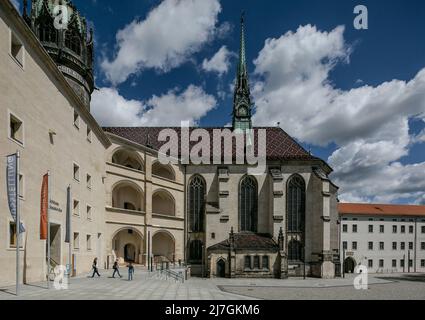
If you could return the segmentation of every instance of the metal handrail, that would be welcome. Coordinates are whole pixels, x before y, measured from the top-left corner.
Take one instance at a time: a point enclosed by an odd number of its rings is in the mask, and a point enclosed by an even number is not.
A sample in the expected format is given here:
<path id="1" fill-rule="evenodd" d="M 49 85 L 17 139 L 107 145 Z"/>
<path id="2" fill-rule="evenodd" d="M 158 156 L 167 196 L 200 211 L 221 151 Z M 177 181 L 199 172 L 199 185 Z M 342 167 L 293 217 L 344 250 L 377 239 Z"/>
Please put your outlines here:
<path id="1" fill-rule="evenodd" d="M 181 283 L 184 283 L 185 278 L 182 271 L 176 272 L 169 269 L 165 269 L 160 271 L 162 272 L 160 273 L 165 273 L 166 280 L 168 280 L 168 278 L 171 278 L 175 280 L 176 281 L 181 281 Z"/>

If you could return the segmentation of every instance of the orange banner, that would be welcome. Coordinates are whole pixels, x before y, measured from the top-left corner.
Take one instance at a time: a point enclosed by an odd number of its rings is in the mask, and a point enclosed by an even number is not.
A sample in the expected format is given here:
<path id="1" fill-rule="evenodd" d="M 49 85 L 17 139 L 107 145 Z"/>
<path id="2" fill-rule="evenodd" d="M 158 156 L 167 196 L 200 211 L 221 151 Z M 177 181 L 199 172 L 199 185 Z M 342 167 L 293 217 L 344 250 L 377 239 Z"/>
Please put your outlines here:
<path id="1" fill-rule="evenodd" d="M 48 174 L 47 174 L 43 176 L 43 179 L 41 191 L 41 200 L 40 219 L 40 239 L 43 240 L 47 240 L 48 226 L 48 202 Z"/>

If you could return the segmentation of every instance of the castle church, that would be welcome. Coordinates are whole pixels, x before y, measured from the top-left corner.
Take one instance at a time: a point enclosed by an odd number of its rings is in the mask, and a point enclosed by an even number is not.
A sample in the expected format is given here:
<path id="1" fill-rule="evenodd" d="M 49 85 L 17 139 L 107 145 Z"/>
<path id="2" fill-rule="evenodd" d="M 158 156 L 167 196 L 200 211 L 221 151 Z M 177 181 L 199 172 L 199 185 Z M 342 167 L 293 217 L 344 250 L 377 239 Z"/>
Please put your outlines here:
<path id="1" fill-rule="evenodd" d="M 253 149 L 259 149 L 258 132 L 266 132 L 266 171 L 260 175 L 250 175 L 248 163 L 204 164 L 182 162 L 163 164 L 158 157 L 164 142 L 159 136 L 164 129 L 172 129 L 181 137 L 182 127 L 100 127 L 90 112 L 90 96 L 94 89 L 93 64 L 93 30 L 87 30 L 86 20 L 69 0 L 62 1 L 68 8 L 68 28 L 60 31 L 54 27 L 54 7 L 60 0 L 32 0 L 29 8 L 24 0 L 22 18 L 8 0 L 0 2 L 0 86 L 7 94 L 0 97 L 0 118 L 8 120 L 0 123 L 0 149 L 4 155 L 21 150 L 23 186 L 21 204 L 23 220 L 26 230 L 23 239 L 24 281 L 39 281 L 45 276 L 46 242 L 38 238 L 41 178 L 48 170 L 52 176 L 51 194 L 57 210 L 50 210 L 52 264 L 71 264 L 75 274 L 89 271 L 93 257 L 98 257 L 101 266 L 107 269 L 116 258 L 122 263 L 129 261 L 146 266 L 166 262 L 188 266 L 192 275 L 212 277 L 252 277 L 283 278 L 302 275 L 333 278 L 339 271 L 337 188 L 328 177 L 332 170 L 326 162 L 313 156 L 279 127 L 253 127 L 251 120 L 253 110 L 245 49 L 245 20 L 241 18 L 240 49 L 235 82 L 231 130 L 253 130 Z M 9 266 L 13 260 L 13 246 L 16 241 L 16 226 L 8 214 L 5 185 L 0 186 L 0 228 L 8 233 L 1 233 L 0 263 Z M 65 243 L 66 205 L 66 188 L 69 184 L 72 188 L 72 237 L 71 244 Z M 7 277 L 13 278 L 14 267 L 10 265 L 0 277 L 0 283 L 7 283 Z M 213 130 L 226 128 L 203 128 L 212 135 Z M 4 170 L 0 170 L 0 180 L 5 181 Z M 190 127 L 189 133 L 200 128 Z"/>

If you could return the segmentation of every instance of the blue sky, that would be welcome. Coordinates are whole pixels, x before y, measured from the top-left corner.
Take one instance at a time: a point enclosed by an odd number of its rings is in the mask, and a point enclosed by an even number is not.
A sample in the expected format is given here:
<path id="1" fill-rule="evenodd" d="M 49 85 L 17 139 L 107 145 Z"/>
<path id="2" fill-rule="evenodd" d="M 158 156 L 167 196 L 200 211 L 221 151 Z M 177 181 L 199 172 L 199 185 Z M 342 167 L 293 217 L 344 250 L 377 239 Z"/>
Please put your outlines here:
<path id="1" fill-rule="evenodd" d="M 94 25 L 96 45 L 96 84 L 99 89 L 93 96 L 92 112 L 103 126 L 174 125 L 185 119 L 202 126 L 222 126 L 231 122 L 232 100 L 231 86 L 234 80 L 239 42 L 239 20 L 242 9 L 246 12 L 246 37 L 251 87 L 255 105 L 254 124 L 274 126 L 279 120 L 280 126 L 316 155 L 329 162 L 335 171 L 331 176 L 340 188 L 341 201 L 364 201 L 410 203 L 425 203 L 425 2 L 421 0 L 395 1 L 306 0 L 302 1 L 206 0 L 124 0 L 120 1 L 98 0 L 73 0 L 81 12 Z M 353 8 L 360 3 L 368 8 L 368 30 L 355 30 Z"/>

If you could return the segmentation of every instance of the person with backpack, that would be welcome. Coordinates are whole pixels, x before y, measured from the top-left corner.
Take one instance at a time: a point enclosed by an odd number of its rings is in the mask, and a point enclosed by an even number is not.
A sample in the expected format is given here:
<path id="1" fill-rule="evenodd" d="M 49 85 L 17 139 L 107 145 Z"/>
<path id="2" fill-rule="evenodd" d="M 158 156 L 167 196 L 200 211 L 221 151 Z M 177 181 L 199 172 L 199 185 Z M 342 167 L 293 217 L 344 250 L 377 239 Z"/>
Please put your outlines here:
<path id="1" fill-rule="evenodd" d="M 116 278 L 115 277 L 116 272 L 121 279 L 123 277 L 120 275 L 119 268 L 118 260 L 117 258 L 113 265 L 113 269 L 114 271 L 112 275 L 112 278 Z"/>
<path id="2" fill-rule="evenodd" d="M 100 275 L 98 271 L 97 264 L 97 257 L 96 257 L 93 262 L 92 266 L 93 272 L 92 277 L 93 279 L 96 273 L 100 278 Z"/>

